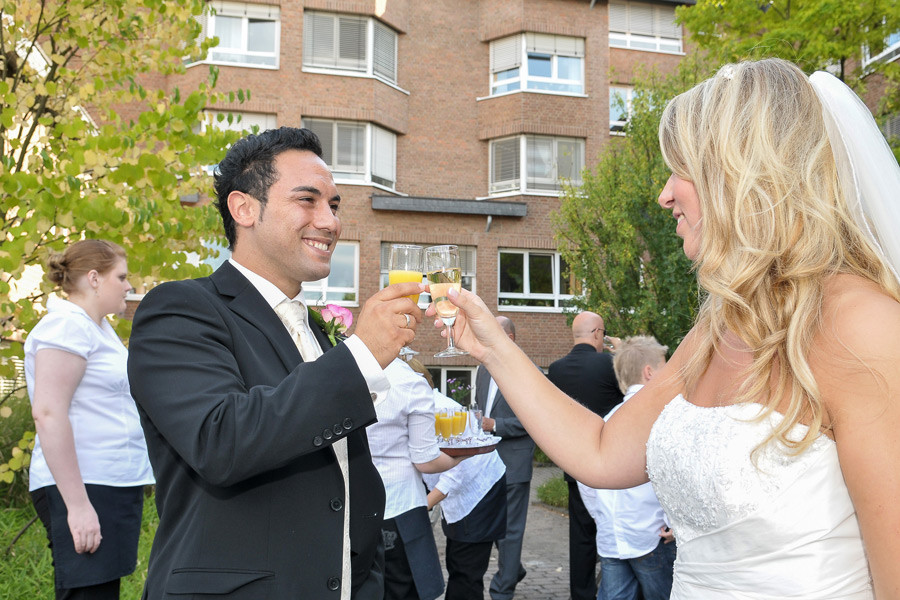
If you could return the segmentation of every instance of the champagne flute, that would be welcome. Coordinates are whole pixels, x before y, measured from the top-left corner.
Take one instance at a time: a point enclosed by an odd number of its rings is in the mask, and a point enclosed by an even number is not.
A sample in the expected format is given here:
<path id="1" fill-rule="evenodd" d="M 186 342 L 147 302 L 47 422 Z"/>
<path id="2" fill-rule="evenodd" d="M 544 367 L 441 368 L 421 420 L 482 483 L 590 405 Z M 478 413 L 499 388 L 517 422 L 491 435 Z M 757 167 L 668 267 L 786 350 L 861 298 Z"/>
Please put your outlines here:
<path id="1" fill-rule="evenodd" d="M 449 357 L 467 355 L 468 353 L 457 348 L 454 343 L 452 328 L 458 312 L 458 307 L 448 300 L 448 293 L 451 288 L 460 291 L 461 287 L 461 272 L 457 245 L 442 245 L 425 248 L 425 267 L 426 277 L 430 285 L 431 296 L 435 306 L 437 314 L 447 328 L 448 348 L 434 355 L 436 357 Z"/>
<path id="2" fill-rule="evenodd" d="M 389 275 L 389 285 L 408 282 L 421 283 L 423 275 L 423 246 L 404 244 L 392 244 L 391 249 Z M 403 346 L 400 350 L 399 355 L 406 360 L 419 353 L 407 346 Z M 417 305 L 419 294 L 408 296 Z"/>

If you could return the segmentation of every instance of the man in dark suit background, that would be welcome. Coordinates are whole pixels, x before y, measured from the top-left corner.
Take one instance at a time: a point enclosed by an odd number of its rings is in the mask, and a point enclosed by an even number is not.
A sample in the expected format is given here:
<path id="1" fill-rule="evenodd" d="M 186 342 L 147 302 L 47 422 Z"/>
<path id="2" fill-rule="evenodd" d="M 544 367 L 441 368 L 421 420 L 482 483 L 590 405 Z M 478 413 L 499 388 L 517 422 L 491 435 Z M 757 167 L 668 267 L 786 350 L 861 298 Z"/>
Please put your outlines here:
<path id="1" fill-rule="evenodd" d="M 338 210 L 341 201 L 315 135 L 305 129 L 283 128 L 249 136 L 236 143 L 218 166 L 215 180 L 217 203 L 233 256 L 210 277 L 162 284 L 146 295 L 136 314 L 130 343 L 129 372 L 131 390 L 138 405 L 157 482 L 156 498 L 160 521 L 151 555 L 144 598 L 289 598 L 379 599 L 383 596 L 381 526 L 384 504 L 383 484 L 371 460 L 364 427 L 375 420 L 375 405 L 390 389 L 382 370 L 413 337 L 422 312 L 404 295 L 418 292 L 418 284 L 392 285 L 366 301 L 352 337 L 332 348 L 322 329 L 308 318 L 300 284 L 326 277 L 341 228 Z"/>
<path id="2" fill-rule="evenodd" d="M 599 415 L 604 416 L 624 399 L 614 372 L 612 356 L 603 352 L 605 331 L 603 319 L 594 312 L 583 312 L 575 316 L 572 326 L 574 345 L 570 353 L 549 365 L 548 378 L 565 393 Z M 570 591 L 572 600 L 594 600 L 597 596 L 596 572 L 597 554 L 595 523 L 582 501 L 576 481 L 566 473 L 564 478 L 568 483 L 570 573 Z"/>
<path id="3" fill-rule="evenodd" d="M 476 373 L 476 402 L 483 415 L 483 429 L 501 438 L 496 449 L 506 467 L 507 497 L 507 529 L 505 538 L 497 542 L 498 554 L 498 571 L 492 578 L 489 590 L 492 600 L 508 600 L 513 597 L 517 583 L 525 577 L 526 571 L 520 560 L 530 495 L 530 484 L 532 476 L 532 464 L 535 445 L 497 387 L 490 374 L 483 366 L 479 366 Z M 508 317 L 500 316 L 497 320 L 509 337 L 515 342 L 515 326 Z"/>

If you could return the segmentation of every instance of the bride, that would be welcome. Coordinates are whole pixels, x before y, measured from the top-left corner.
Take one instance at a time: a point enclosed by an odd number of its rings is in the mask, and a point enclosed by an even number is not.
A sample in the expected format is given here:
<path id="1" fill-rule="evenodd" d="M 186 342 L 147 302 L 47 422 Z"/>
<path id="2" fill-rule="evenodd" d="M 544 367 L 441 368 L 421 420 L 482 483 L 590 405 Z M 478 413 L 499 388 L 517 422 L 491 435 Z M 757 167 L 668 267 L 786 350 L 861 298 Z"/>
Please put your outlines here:
<path id="1" fill-rule="evenodd" d="M 685 599 L 878 599 L 900 598 L 900 433 L 900 286 L 895 268 L 900 262 L 900 169 L 864 106 L 848 87 L 824 72 L 808 77 L 789 62 L 772 59 L 725 66 L 713 77 L 671 101 L 659 125 L 662 153 L 673 174 L 659 196 L 659 205 L 672 212 L 705 296 L 696 323 L 660 374 L 611 418 L 608 424 L 552 386 L 500 329 L 480 298 L 465 291 L 451 298 L 461 309 L 455 328 L 459 343 L 488 368 L 505 397 L 540 447 L 563 469 L 593 488 L 624 488 L 651 481 L 671 521 L 679 544 L 672 598 Z"/>

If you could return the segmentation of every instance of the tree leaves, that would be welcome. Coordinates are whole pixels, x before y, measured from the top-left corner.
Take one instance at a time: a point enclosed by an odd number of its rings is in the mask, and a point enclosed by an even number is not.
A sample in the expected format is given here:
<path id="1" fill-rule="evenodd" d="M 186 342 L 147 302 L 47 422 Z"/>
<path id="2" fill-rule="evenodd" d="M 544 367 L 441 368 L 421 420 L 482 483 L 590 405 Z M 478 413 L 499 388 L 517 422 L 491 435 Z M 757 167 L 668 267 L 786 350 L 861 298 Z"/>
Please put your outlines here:
<path id="1" fill-rule="evenodd" d="M 686 67 L 666 80 L 651 72 L 636 81 L 626 136 L 610 140 L 593 171 L 585 171 L 581 187 L 567 189 L 554 220 L 558 245 L 574 276 L 585 283 L 584 294 L 575 301 L 579 308 L 596 312 L 603 316 L 607 331 L 619 337 L 648 333 L 673 349 L 690 328 L 696 311 L 698 295 L 696 281 L 690 270 L 691 264 L 684 256 L 671 214 L 658 206 L 656 200 L 669 175 L 659 150 L 657 132 L 662 110 L 669 98 L 696 82 L 696 74 Z"/>
<path id="2" fill-rule="evenodd" d="M 676 9 L 677 18 L 691 33 L 691 40 L 717 63 L 778 56 L 796 63 L 808 73 L 828 68 L 859 93 L 863 93 L 866 81 L 872 73 L 879 73 L 887 79 L 888 85 L 882 98 L 881 111 L 894 112 L 900 105 L 900 65 L 897 61 L 873 63 L 862 67 L 863 48 L 868 48 L 876 55 L 888 34 L 900 31 L 900 4 L 895 0 L 790 0 L 786 2 L 723 2 L 719 0 L 698 0 L 694 6 L 684 6 Z"/>
<path id="3" fill-rule="evenodd" d="M 216 163 L 239 134 L 200 127 L 205 109 L 224 100 L 225 94 L 214 90 L 215 70 L 192 93 L 158 87 L 163 78 L 185 72 L 182 59 L 186 48 L 194 48 L 200 28 L 194 18 L 207 4 L 199 0 L 4 0 L 0 4 L 0 155 L 2 162 L 0 188 L 0 369 L 7 370 L 13 357 L 22 356 L 21 340 L 40 318 L 50 283 L 41 281 L 34 290 L 20 290 L 25 265 L 44 265 L 48 254 L 84 237 L 102 237 L 122 245 L 128 253 L 132 282 L 137 288 L 170 278 L 195 276 L 209 271 L 206 265 L 186 262 L 187 252 L 206 257 L 204 243 L 222 236 L 213 206 L 182 207 L 180 199 L 190 194 L 204 199 L 212 194 L 212 181 L 201 166 Z M 120 333 L 128 331 L 128 323 L 119 325 Z"/>

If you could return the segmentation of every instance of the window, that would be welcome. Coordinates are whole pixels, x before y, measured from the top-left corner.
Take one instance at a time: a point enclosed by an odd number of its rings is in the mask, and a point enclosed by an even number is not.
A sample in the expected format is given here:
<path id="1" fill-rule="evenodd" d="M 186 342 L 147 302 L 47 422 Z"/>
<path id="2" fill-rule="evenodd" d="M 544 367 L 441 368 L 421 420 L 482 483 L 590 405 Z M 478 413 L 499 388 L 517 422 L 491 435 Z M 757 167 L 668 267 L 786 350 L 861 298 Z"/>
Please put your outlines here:
<path id="1" fill-rule="evenodd" d="M 459 246 L 459 251 L 462 280 L 462 287 L 470 291 L 475 292 L 476 249 L 474 246 Z M 381 244 L 381 252 L 380 287 L 383 288 L 388 285 L 388 273 L 390 265 L 390 259 L 391 243 L 386 242 Z M 420 306 L 427 306 L 431 301 L 429 293 L 420 294 L 419 303 Z"/>
<path id="2" fill-rule="evenodd" d="M 372 124 L 352 121 L 336 121 L 320 119 L 303 119 L 303 126 L 317 134 L 322 146 L 323 158 L 332 171 L 336 181 L 344 183 L 351 182 L 374 183 L 393 190 L 396 182 L 396 134 Z"/>
<path id="3" fill-rule="evenodd" d="M 378 77 L 394 84 L 397 80 L 397 34 L 390 28 L 373 18 L 341 14 L 335 14 L 307 11 L 304 15 L 304 30 L 303 67 L 308 67 L 349 72 Z"/>
<path id="4" fill-rule="evenodd" d="M 896 31 L 889 35 L 884 39 L 883 44 L 878 47 L 868 48 L 864 50 L 862 63 L 864 67 L 874 62 L 880 61 L 889 62 L 897 59 L 900 55 L 900 31 Z"/>
<path id="5" fill-rule="evenodd" d="M 675 22 L 674 7 L 635 2 L 609 1 L 609 46 L 659 52 L 682 53 L 682 27 Z"/>
<path id="6" fill-rule="evenodd" d="M 491 42 L 491 96 L 523 89 L 562 93 L 582 94 L 584 90 L 584 39 L 548 34 L 524 33 Z"/>
<path id="7" fill-rule="evenodd" d="M 302 286 L 306 300 L 312 305 L 330 303 L 346 306 L 358 306 L 358 285 L 359 246 L 357 242 L 338 242 L 331 259 L 331 270 L 329 275 L 325 278 L 315 282 L 305 282 Z"/>
<path id="8" fill-rule="evenodd" d="M 444 367 L 433 366 L 427 367 L 431 375 L 436 388 L 442 393 L 447 396 L 455 399 L 465 405 L 474 404 L 474 389 L 475 369 L 462 367 Z"/>
<path id="9" fill-rule="evenodd" d="M 490 193 L 519 192 L 558 192 L 560 188 L 560 180 L 566 180 L 575 185 L 581 185 L 581 172 L 584 167 L 584 141 L 580 139 L 529 135 L 524 135 L 492 141 L 490 151 Z"/>
<path id="10" fill-rule="evenodd" d="M 499 255 L 499 270 L 498 303 L 500 307 L 526 307 L 533 310 L 545 310 L 556 312 L 569 305 L 577 287 L 567 273 L 568 267 L 557 251 L 500 250 Z"/>
<path id="11" fill-rule="evenodd" d="M 199 41 L 209 37 L 219 37 L 218 45 L 210 49 L 206 60 L 213 63 L 260 67 L 277 67 L 279 58 L 280 10 L 278 6 L 220 1 L 213 1 L 208 4 L 209 12 L 199 17 L 203 29 Z"/>
<path id="12" fill-rule="evenodd" d="M 633 89 L 629 87 L 619 86 L 610 86 L 609 91 L 609 119 L 611 132 L 623 132 L 629 118 L 633 93 Z"/>

